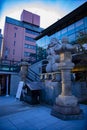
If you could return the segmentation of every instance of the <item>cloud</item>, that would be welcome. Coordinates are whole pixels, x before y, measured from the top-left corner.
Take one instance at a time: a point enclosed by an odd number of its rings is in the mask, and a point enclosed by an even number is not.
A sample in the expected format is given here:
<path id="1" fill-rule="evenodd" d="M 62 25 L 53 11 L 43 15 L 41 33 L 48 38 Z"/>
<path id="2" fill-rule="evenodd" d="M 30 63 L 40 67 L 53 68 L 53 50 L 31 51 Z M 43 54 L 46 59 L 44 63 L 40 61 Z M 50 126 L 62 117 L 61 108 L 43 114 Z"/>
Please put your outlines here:
<path id="1" fill-rule="evenodd" d="M 38 3 L 21 3 L 21 4 L 19 3 L 16 5 L 17 4 L 13 5 L 14 4 L 9 5 L 9 8 L 6 7 L 6 9 L 5 7 L 6 5 L 3 7 L 5 8 L 3 11 L 1 20 L 0 21 L 0 28 L 4 29 L 2 28 L 4 28 L 5 18 L 7 16 L 15 19 L 20 20 L 20 16 L 23 10 L 24 9 L 33 13 L 40 15 L 40 20 L 41 18 L 40 22 L 40 26 L 44 28 L 48 27 L 50 25 L 59 19 L 57 18 L 60 18 L 60 14 L 58 12 L 58 8 L 57 10 L 51 6 L 47 7 L 49 6 L 45 4 L 43 4 L 40 2 Z"/>
<path id="2" fill-rule="evenodd" d="M 23 10 L 23 9 L 39 15 L 40 15 L 41 19 L 40 22 L 40 26 L 44 28 L 48 27 L 49 26 L 70 12 L 74 9 L 76 8 L 86 1 L 87 0 L 81 0 L 77 2 L 75 1 L 77 0 L 73 0 L 73 3 L 72 0 L 68 0 L 66 3 L 65 0 L 37 0 L 37 1 L 35 0 L 0 0 L 0 5 L 3 5 L 2 7 L 0 6 L 0 16 L 1 14 L 0 23 L 0 28 L 4 29 L 5 18 L 6 16 L 11 17 L 15 19 L 20 20 L 20 16 Z M 4 3 L 2 2 L 4 1 Z"/>

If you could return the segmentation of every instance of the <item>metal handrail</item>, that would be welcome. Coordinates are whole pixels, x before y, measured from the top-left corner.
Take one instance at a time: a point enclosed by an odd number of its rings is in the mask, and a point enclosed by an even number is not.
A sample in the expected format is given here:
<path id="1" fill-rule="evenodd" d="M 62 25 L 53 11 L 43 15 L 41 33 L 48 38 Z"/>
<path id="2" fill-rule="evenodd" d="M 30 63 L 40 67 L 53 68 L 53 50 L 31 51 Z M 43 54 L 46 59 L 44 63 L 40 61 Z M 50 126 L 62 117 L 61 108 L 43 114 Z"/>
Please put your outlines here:
<path id="1" fill-rule="evenodd" d="M 40 76 L 35 72 L 31 69 L 29 67 L 27 78 L 28 79 L 31 81 L 40 81 Z"/>

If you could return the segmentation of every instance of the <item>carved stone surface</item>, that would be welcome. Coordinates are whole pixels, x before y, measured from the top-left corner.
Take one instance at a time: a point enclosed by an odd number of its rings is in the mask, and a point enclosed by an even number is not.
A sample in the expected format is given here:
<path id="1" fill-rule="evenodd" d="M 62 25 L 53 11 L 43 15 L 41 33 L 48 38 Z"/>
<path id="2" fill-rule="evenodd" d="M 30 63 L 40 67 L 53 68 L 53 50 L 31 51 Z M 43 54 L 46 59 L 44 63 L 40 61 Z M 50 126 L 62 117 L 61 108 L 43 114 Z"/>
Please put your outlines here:
<path id="1" fill-rule="evenodd" d="M 55 110 L 57 110 L 55 111 L 61 114 L 68 115 L 73 115 L 80 114 L 80 110 L 79 105 L 75 106 L 70 107 L 72 106 L 66 106 L 66 107 L 58 105 L 55 104 L 53 108 Z"/>
<path id="2" fill-rule="evenodd" d="M 54 82 L 50 80 L 45 80 L 44 84 L 45 83 L 44 91 L 42 92 L 46 91 L 45 92 L 43 96 L 43 101 L 47 103 L 48 104 L 53 105 L 55 101 L 55 96 L 56 98 L 58 94 L 59 95 L 61 92 L 61 83 L 59 82 Z"/>
<path id="3" fill-rule="evenodd" d="M 78 105 L 76 108 L 74 107 L 69 108 L 71 107 L 65 107 L 67 108 L 56 105 L 54 105 L 52 111 L 51 110 L 51 115 L 52 115 L 63 120 L 72 120 L 83 119 L 84 117 L 83 111 L 81 109 L 78 114 L 78 112 L 76 112 L 78 107 L 79 110 Z M 65 114 L 64 115 L 64 113 L 65 113 Z"/>
<path id="4" fill-rule="evenodd" d="M 57 44 L 56 43 L 55 49 L 54 49 L 57 54 L 60 54 L 61 52 L 65 53 L 63 52 L 72 52 L 76 50 L 75 46 L 73 46 L 70 44 L 69 43 L 67 38 L 63 38 L 62 40 L 62 44 L 60 46 Z"/>
<path id="5" fill-rule="evenodd" d="M 21 80 L 22 81 L 26 82 L 24 81 L 26 81 L 26 77 L 28 72 L 28 65 L 30 65 L 26 62 L 24 61 L 19 64 L 21 68 L 20 72 Z"/>
<path id="6" fill-rule="evenodd" d="M 57 105 L 69 107 L 69 106 L 72 107 L 77 106 L 78 102 L 78 101 L 76 97 L 72 95 L 73 96 L 65 96 L 59 95 L 56 99 L 56 103 Z"/>
<path id="7" fill-rule="evenodd" d="M 47 52 L 48 56 L 47 57 L 48 63 L 46 67 L 46 72 L 49 72 L 58 71 L 59 55 L 56 54 L 54 50 L 55 49 L 55 45 L 56 47 L 59 43 L 60 44 L 58 40 L 56 38 L 52 38 L 54 39 L 51 39 L 49 46 L 48 44 Z"/>

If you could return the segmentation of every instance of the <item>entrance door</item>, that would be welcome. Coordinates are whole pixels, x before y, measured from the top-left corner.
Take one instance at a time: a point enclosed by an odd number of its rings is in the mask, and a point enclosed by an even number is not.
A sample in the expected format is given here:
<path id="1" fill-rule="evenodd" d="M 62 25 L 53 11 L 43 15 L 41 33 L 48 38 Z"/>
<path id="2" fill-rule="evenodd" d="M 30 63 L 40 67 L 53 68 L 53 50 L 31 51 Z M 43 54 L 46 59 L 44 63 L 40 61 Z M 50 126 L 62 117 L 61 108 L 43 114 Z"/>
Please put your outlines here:
<path id="1" fill-rule="evenodd" d="M 0 75 L 0 95 L 6 95 L 6 76 L 4 75 Z"/>
<path id="2" fill-rule="evenodd" d="M 1 74 L 0 77 L 0 95 L 9 95 L 10 93 L 10 75 Z"/>

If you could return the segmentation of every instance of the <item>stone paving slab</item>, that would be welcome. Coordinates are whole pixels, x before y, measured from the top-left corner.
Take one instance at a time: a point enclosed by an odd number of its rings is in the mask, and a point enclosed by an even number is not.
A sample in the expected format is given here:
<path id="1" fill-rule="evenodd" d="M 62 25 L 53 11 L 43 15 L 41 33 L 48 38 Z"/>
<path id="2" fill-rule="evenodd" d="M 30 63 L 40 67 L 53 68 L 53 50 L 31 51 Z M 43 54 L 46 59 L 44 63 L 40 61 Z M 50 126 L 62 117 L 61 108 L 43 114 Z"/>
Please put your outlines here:
<path id="1" fill-rule="evenodd" d="M 55 117 L 50 114 L 51 110 L 51 107 L 39 105 L 35 106 L 31 106 L 31 105 L 25 103 L 25 105 L 21 105 L 22 103 L 17 101 L 17 105 L 15 101 L 11 101 L 15 99 L 10 97 L 7 99 L 6 100 L 4 96 L 3 98 L 0 98 L 0 110 L 2 106 L 4 106 L 6 107 L 7 104 L 7 109 L 8 109 L 10 105 L 14 105 L 14 102 L 16 106 L 22 106 L 20 107 L 21 111 L 17 111 L 13 110 L 14 112 L 13 114 L 11 111 L 11 114 L 7 113 L 9 114 L 2 114 L 4 115 L 0 117 L 0 130 L 87 130 L 87 105 L 81 105 L 81 109 L 83 109 L 84 113 L 84 119 L 80 120 L 74 120 L 66 121 L 59 119 Z M 30 109 L 27 109 L 23 110 L 24 106 L 26 109 L 26 107 Z M 17 109 L 17 107 L 14 107 L 14 109 Z M 6 101 L 6 105 L 5 103 Z M 4 109 L 3 112 L 4 113 Z M 4 101 L 1 101 L 2 100 Z"/>

